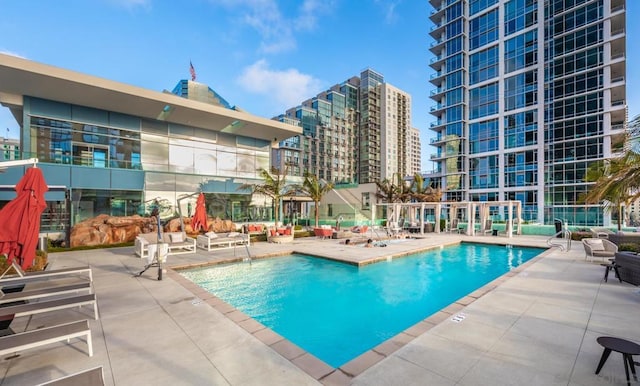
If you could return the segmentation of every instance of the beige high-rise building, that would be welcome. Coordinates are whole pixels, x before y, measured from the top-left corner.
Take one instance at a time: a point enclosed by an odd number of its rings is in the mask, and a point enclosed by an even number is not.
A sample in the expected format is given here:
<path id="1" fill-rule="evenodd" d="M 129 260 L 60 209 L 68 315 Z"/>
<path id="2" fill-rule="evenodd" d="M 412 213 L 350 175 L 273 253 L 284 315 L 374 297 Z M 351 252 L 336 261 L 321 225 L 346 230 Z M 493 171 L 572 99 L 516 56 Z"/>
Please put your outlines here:
<path id="1" fill-rule="evenodd" d="M 407 93 L 388 83 L 384 83 L 380 85 L 381 104 L 381 179 L 390 178 L 396 173 L 400 173 L 404 176 L 413 174 L 411 164 L 411 96 Z"/>
<path id="2" fill-rule="evenodd" d="M 409 152 L 410 158 L 409 165 L 410 167 L 408 175 L 413 175 L 422 171 L 421 146 L 420 134 L 420 130 L 416 128 L 411 128 L 410 131 Z"/>
<path id="3" fill-rule="evenodd" d="M 306 171 L 333 183 L 369 183 L 388 178 L 398 172 L 405 176 L 414 174 L 416 170 L 416 148 L 419 166 L 420 151 L 419 134 L 411 135 L 411 96 L 402 90 L 385 82 L 382 75 L 370 69 L 366 69 L 359 75 L 338 84 L 293 108 L 275 119 L 302 127 L 302 134 L 279 142 L 279 146 L 274 151 L 271 164 L 281 169 L 287 165 L 289 176 L 302 176 Z M 417 138 L 418 144 L 412 143 Z"/>

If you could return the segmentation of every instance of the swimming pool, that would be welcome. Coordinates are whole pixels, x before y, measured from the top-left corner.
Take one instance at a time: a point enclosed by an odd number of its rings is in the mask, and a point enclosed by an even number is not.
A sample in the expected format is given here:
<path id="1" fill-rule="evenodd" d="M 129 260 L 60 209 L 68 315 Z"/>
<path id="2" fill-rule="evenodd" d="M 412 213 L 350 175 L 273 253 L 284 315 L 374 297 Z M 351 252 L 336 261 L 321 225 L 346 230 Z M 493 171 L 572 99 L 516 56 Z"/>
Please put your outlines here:
<path id="1" fill-rule="evenodd" d="M 333 367 L 338 367 L 420 321 L 542 252 L 544 249 L 511 247 L 464 243 L 459 245 L 425 252 L 361 267 L 304 255 L 297 255 L 257 260 L 250 264 L 221 265 L 182 271 L 182 275 L 276 332 Z"/>

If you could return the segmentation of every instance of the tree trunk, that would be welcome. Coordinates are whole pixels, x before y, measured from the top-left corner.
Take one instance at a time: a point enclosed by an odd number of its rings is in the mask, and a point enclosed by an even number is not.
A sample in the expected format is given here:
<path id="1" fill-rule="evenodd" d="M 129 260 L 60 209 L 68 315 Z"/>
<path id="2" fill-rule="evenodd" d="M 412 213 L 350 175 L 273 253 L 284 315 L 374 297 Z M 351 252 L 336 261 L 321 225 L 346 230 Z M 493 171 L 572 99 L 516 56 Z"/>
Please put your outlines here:
<path id="1" fill-rule="evenodd" d="M 318 201 L 315 201 L 315 206 L 314 210 L 315 214 L 315 227 L 318 227 L 319 225 L 319 203 Z"/>
<path id="2" fill-rule="evenodd" d="M 618 228 L 618 232 L 622 231 L 621 230 L 621 226 L 622 218 L 621 220 L 622 214 L 622 207 L 619 203 L 618 206 L 618 218 L 617 222 Z"/>

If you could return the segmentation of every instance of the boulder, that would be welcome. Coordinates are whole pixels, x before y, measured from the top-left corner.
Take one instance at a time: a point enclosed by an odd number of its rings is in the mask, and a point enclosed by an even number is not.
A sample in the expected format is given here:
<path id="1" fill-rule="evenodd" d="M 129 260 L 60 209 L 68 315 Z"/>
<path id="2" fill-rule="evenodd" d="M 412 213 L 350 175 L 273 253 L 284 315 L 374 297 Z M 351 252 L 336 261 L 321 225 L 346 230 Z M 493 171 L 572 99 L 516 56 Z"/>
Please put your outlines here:
<path id="1" fill-rule="evenodd" d="M 70 247 L 84 246 L 105 245 L 127 242 L 132 242 L 139 233 L 154 232 L 157 228 L 154 217 L 142 217 L 138 215 L 123 217 L 115 217 L 103 214 L 78 223 L 72 228 L 70 238 Z"/>
<path id="2" fill-rule="evenodd" d="M 84 246 L 107 245 L 128 242 L 133 242 L 138 234 L 157 232 L 157 222 L 155 217 L 142 217 L 138 215 L 122 217 L 116 217 L 103 214 L 91 218 L 78 223 L 72 228 L 70 238 L 70 247 Z M 231 221 L 218 218 L 208 218 L 208 227 L 207 231 L 212 231 L 222 233 L 235 231 L 237 226 Z M 181 225 L 179 217 L 169 221 L 163 228 L 163 232 L 177 232 L 181 231 Z M 192 235 L 198 234 L 191 228 L 191 218 L 185 216 L 183 220 L 186 233 Z"/>

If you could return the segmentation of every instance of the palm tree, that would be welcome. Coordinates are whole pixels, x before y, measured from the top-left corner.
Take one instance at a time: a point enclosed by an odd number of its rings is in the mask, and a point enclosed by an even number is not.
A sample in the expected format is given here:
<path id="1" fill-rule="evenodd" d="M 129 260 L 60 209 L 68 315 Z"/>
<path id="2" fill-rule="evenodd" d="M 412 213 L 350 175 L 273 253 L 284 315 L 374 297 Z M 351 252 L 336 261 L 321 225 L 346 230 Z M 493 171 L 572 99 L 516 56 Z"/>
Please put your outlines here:
<path id="1" fill-rule="evenodd" d="M 441 200 L 442 194 L 441 190 L 434 188 L 429 185 L 425 186 L 423 176 L 419 173 L 415 173 L 411 186 L 411 196 L 419 202 L 438 202 Z"/>
<path id="2" fill-rule="evenodd" d="M 623 139 L 623 155 L 604 161 L 596 162 L 590 166 L 585 177 L 585 181 L 596 181 L 584 198 L 585 203 L 593 204 L 602 202 L 606 210 L 611 210 L 615 207 L 618 214 L 618 230 L 621 231 L 622 217 L 622 206 L 626 205 L 640 197 L 640 116 L 629 123 L 629 130 Z"/>
<path id="3" fill-rule="evenodd" d="M 584 198 L 585 203 L 590 204 L 594 204 L 602 202 L 605 210 L 612 211 L 615 209 L 618 215 L 617 224 L 619 232 L 621 230 L 623 214 L 622 207 L 638 197 L 638 193 L 631 192 L 637 192 L 640 187 L 640 161 L 638 153 L 628 152 L 621 157 L 595 163 L 587 170 L 586 181 L 596 181 Z"/>
<path id="4" fill-rule="evenodd" d="M 261 184 L 243 184 L 237 189 L 242 190 L 250 190 L 254 193 L 258 193 L 271 198 L 273 200 L 274 208 L 274 216 L 275 226 L 277 227 L 279 223 L 279 218 L 280 202 L 282 197 L 290 193 L 291 189 L 286 184 L 287 168 L 282 173 L 278 168 L 272 167 L 270 171 L 263 168 L 258 169 L 258 173 L 264 182 Z"/>
<path id="5" fill-rule="evenodd" d="M 392 181 L 388 179 L 383 179 L 385 180 L 375 182 L 377 189 L 376 193 L 376 197 L 384 202 L 393 203 L 398 201 L 399 193 L 399 187 L 395 185 Z"/>
<path id="6" fill-rule="evenodd" d="M 331 191 L 334 187 L 332 183 L 321 180 L 315 175 L 308 172 L 304 176 L 304 180 L 302 186 L 296 186 L 295 190 L 308 197 L 314 201 L 315 207 L 315 227 L 319 227 L 319 205 L 324 195 Z"/>

